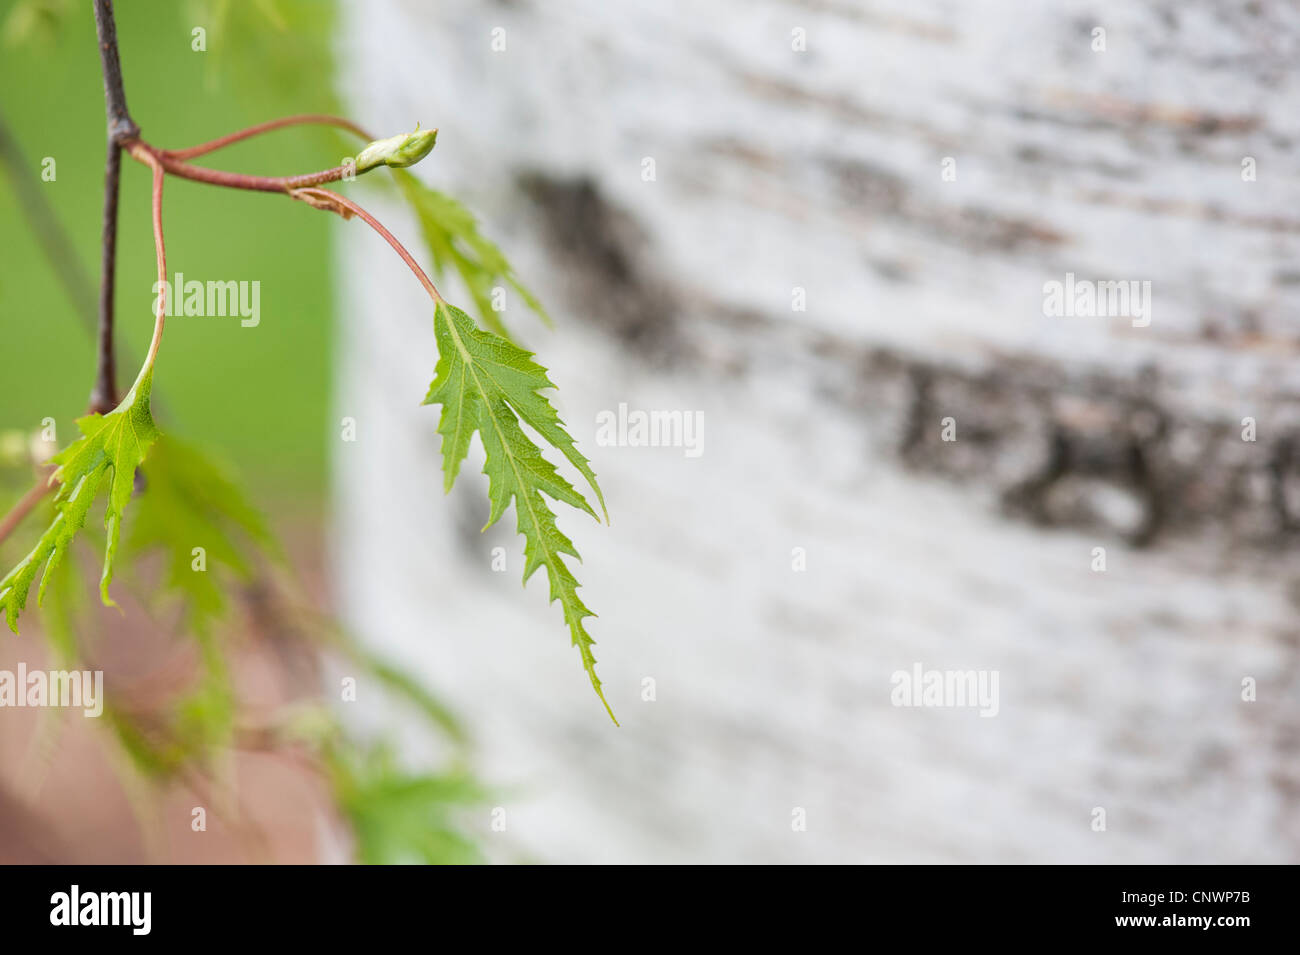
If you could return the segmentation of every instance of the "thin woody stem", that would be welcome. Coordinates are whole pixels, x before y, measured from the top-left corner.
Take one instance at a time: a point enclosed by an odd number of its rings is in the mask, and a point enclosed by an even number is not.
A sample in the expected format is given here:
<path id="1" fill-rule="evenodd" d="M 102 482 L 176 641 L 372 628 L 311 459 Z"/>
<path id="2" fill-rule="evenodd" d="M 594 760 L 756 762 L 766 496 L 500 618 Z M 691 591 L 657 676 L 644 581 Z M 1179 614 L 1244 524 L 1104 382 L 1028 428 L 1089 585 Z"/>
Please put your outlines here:
<path id="1" fill-rule="evenodd" d="M 348 131 L 367 141 L 371 141 L 375 138 L 358 125 L 344 118 L 323 114 L 299 114 L 281 118 L 258 124 L 205 143 L 179 150 L 157 150 L 161 155 L 174 160 L 186 160 L 210 153 L 235 143 L 269 132 L 288 127 L 300 125 L 320 125 L 337 127 Z"/>
<path id="2" fill-rule="evenodd" d="M 364 221 L 388 242 L 416 276 L 435 302 L 441 304 L 444 300 L 426 273 L 405 247 L 372 215 L 359 205 L 337 193 L 319 188 L 303 188 L 293 192 L 294 198 L 303 198 L 316 207 L 338 211 L 346 218 L 350 215 L 355 215 Z"/>
<path id="3" fill-rule="evenodd" d="M 91 393 L 90 408 L 92 412 L 105 413 L 116 405 L 116 359 L 114 322 L 116 273 L 116 249 L 121 160 L 121 146 L 111 138 L 107 145 L 101 248 L 101 277 L 97 332 L 97 367 L 95 384 Z"/>
<path id="4" fill-rule="evenodd" d="M 109 140 L 118 142 L 139 136 L 139 128 L 130 115 L 126 100 L 119 56 L 112 0 L 94 0 L 94 15 L 100 51 L 108 124 Z"/>
<path id="5" fill-rule="evenodd" d="M 108 135 L 103 212 L 101 282 L 98 308 L 97 363 L 96 376 L 90 399 L 90 411 L 104 413 L 116 405 L 116 373 L 114 313 L 118 203 L 122 143 L 138 136 L 140 129 L 131 117 L 127 105 L 119 56 L 113 10 L 111 0 L 95 0 L 93 9 L 100 55 L 105 96 Z"/>
<path id="6" fill-rule="evenodd" d="M 144 162 L 151 162 L 144 157 L 150 157 L 170 174 L 178 177 L 210 184 L 245 190 L 279 193 L 288 193 L 294 190 L 340 180 L 351 174 L 355 174 L 355 166 L 340 166 L 312 173 L 288 177 L 266 177 L 235 173 L 190 165 L 138 140 L 130 144 L 129 151 L 134 158 Z"/>
<path id="7" fill-rule="evenodd" d="M 179 150 L 162 150 L 135 137 L 125 145 L 132 157 L 154 168 L 155 188 L 155 227 L 160 259 L 160 282 L 165 291 L 165 265 L 163 261 L 160 210 L 161 189 L 160 176 L 165 173 L 192 180 L 235 189 L 286 194 L 321 209 L 338 213 L 346 219 L 354 215 L 361 218 L 385 239 L 404 261 L 436 303 L 444 302 L 432 281 L 407 249 L 372 215 L 360 206 L 337 193 L 316 187 L 356 174 L 356 168 L 351 164 L 313 173 L 289 177 L 266 177 L 234 173 L 191 165 L 182 160 L 206 154 L 243 140 L 289 126 L 310 124 L 327 125 L 343 128 L 365 139 L 371 139 L 370 135 L 358 125 L 342 118 L 323 114 L 300 114 L 262 123 L 195 146 Z M 160 310 L 147 364 L 152 362 L 161 334 L 163 317 Z"/>

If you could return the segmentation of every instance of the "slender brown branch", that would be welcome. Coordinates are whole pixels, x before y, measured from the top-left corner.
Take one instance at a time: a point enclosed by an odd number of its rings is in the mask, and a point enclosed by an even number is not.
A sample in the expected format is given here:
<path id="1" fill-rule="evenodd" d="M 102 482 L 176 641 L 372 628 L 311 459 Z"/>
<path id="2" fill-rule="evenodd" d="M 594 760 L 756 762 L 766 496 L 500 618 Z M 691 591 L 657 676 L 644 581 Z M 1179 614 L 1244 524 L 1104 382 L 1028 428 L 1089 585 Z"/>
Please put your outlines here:
<path id="1" fill-rule="evenodd" d="M 97 336 L 100 330 L 96 323 L 97 297 L 93 280 L 82 264 L 71 239 L 45 195 L 38 178 L 29 166 L 18 141 L 0 114 L 0 161 L 8 168 L 16 194 L 33 233 L 37 236 L 47 261 L 64 288 L 82 327 L 92 336 Z M 121 343 L 113 344 L 110 335 L 109 347 L 98 350 L 101 356 L 121 355 L 129 365 L 133 361 L 131 348 Z M 92 398 L 90 410 L 103 413 L 116 405 L 110 394 L 101 405 Z M 151 400 L 154 408 L 160 408 L 159 390 L 155 389 Z M 111 381 L 114 376 L 111 371 L 102 380 Z M 110 270 L 107 274 L 112 283 L 113 274 Z"/>
<path id="2" fill-rule="evenodd" d="M 289 193 L 293 190 L 341 180 L 350 174 L 355 174 L 354 166 L 340 166 L 316 172 L 291 177 L 267 177 L 236 173 L 196 166 L 180 161 L 142 141 L 137 140 L 130 144 L 129 151 L 134 158 L 144 161 L 145 154 L 153 157 L 169 174 L 195 181 L 237 189 L 267 192 Z"/>
<path id="3" fill-rule="evenodd" d="M 122 142 L 139 136 L 139 126 L 132 120 L 127 106 L 119 58 L 112 0 L 94 0 L 94 15 L 99 46 L 105 94 L 108 135 L 103 212 L 101 276 L 97 338 L 97 369 L 89 406 L 92 412 L 106 413 L 117 404 L 114 313 L 118 204 Z"/>
<path id="4" fill-rule="evenodd" d="M 323 208 L 339 212 L 346 218 L 352 215 L 359 217 L 386 240 L 413 272 L 436 303 L 440 303 L 444 301 L 431 280 L 409 252 L 376 218 L 360 206 L 337 193 L 328 190 L 316 188 L 304 188 L 294 191 L 294 197 L 303 199 L 318 208 Z"/>
<path id="5" fill-rule="evenodd" d="M 174 160 L 186 160 L 210 153 L 229 145 L 269 132 L 288 127 L 300 125 L 325 125 L 344 129 L 367 141 L 376 139 L 358 125 L 344 118 L 323 114 L 299 114 L 281 118 L 258 124 L 205 143 L 179 150 L 159 150 L 161 155 Z"/>
<path id="6" fill-rule="evenodd" d="M 140 129 L 131 117 L 127 105 L 119 57 L 112 0 L 94 0 L 94 15 L 100 51 L 110 140 L 120 141 L 139 137 Z"/>
<path id="7" fill-rule="evenodd" d="M 120 184 L 121 150 L 118 143 L 110 138 L 107 146 L 101 251 L 101 278 L 98 308 L 96 376 L 90 399 L 91 412 L 106 413 L 117 405 L 115 337 L 114 320 L 117 227 Z"/>
<path id="8" fill-rule="evenodd" d="M 51 472 L 47 470 L 37 482 L 11 509 L 0 522 L 0 542 L 6 539 L 19 525 L 22 521 L 36 506 L 43 497 L 57 487 L 57 482 L 51 481 L 49 477 Z"/>
<path id="9" fill-rule="evenodd" d="M 163 257 L 160 204 L 161 200 L 161 178 L 164 172 L 194 181 L 243 190 L 284 193 L 320 209 L 337 212 L 346 219 L 354 215 L 361 218 L 386 240 L 412 271 L 436 303 L 444 301 L 431 279 L 406 248 L 372 215 L 360 206 L 337 193 L 316 187 L 327 182 L 338 181 L 356 170 L 350 165 L 292 177 L 265 177 L 214 170 L 185 163 L 183 159 L 206 154 L 239 141 L 284 127 L 311 123 L 336 126 L 353 132 L 363 138 L 370 139 L 370 135 L 351 121 L 323 114 L 302 114 L 269 121 L 183 150 L 162 150 L 137 138 L 125 144 L 132 157 L 151 166 L 154 171 L 156 244 L 159 251 L 160 281 L 165 292 L 165 265 Z M 155 335 L 146 364 L 152 362 L 162 333 L 163 308 L 160 303 L 155 329 Z"/>
<path id="10" fill-rule="evenodd" d="M 267 177 L 229 172 L 191 165 L 182 160 L 206 154 L 240 141 L 288 126 L 308 124 L 330 125 L 348 130 L 363 138 L 372 139 L 367 132 L 349 120 L 324 114 L 300 114 L 265 122 L 189 148 L 178 150 L 163 150 L 137 138 L 125 144 L 132 157 L 153 167 L 155 175 L 155 199 L 160 195 L 161 189 L 158 179 L 162 172 L 199 182 L 242 190 L 283 193 L 321 209 L 338 213 L 346 219 L 354 215 L 360 217 L 386 240 L 413 272 L 436 303 L 444 300 L 426 273 L 405 247 L 373 216 L 361 207 L 337 193 L 317 187 L 324 183 L 340 180 L 357 171 L 351 164 L 302 175 L 287 177 Z M 152 360 L 161 331 L 161 314 L 156 325 L 155 338 L 148 361 Z M 158 244 L 161 250 L 161 220 L 156 227 Z M 165 282 L 165 270 L 160 273 L 160 280 Z"/>

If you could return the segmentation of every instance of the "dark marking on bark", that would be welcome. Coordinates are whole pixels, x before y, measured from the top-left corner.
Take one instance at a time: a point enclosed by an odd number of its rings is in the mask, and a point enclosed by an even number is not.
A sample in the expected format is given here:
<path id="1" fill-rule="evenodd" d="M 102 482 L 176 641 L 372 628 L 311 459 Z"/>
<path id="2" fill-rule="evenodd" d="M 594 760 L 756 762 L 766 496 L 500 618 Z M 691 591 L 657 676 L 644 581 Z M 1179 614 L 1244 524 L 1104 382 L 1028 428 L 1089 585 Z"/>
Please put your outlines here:
<path id="1" fill-rule="evenodd" d="M 627 347 L 660 362 L 671 360 L 677 352 L 677 304 L 667 282 L 656 276 L 648 254 L 649 240 L 645 232 L 630 214 L 607 200 L 595 182 L 588 178 L 563 179 L 528 171 L 519 177 L 519 184 L 536 204 L 548 247 L 573 280 L 570 287 L 576 312 L 615 336 Z"/>

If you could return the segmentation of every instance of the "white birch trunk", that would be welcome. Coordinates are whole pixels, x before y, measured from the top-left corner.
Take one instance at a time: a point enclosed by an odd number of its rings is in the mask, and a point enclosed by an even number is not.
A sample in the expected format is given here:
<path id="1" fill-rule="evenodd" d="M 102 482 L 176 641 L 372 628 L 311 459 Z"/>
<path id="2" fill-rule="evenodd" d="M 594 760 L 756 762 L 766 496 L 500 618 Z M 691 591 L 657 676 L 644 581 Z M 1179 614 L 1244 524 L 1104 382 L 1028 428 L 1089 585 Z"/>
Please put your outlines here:
<path id="1" fill-rule="evenodd" d="M 483 536 L 484 482 L 472 458 L 450 498 L 442 497 L 435 409 L 419 406 L 436 361 L 428 302 L 384 244 L 359 227 L 345 229 L 339 415 L 356 418 L 359 441 L 338 445 L 337 568 L 350 621 L 451 700 L 478 734 L 485 775 L 508 791 L 499 849 L 555 861 L 1278 862 L 1300 860 L 1296 734 L 1300 724 L 1291 443 L 1299 422 L 1300 180 L 1294 161 L 1300 9 L 1286 3 L 1031 3 L 571 0 L 499 4 L 378 0 L 346 8 L 345 81 L 352 114 L 386 135 L 421 122 L 442 132 L 420 175 L 468 201 L 559 320 L 548 334 L 511 296 L 505 318 L 553 372 L 559 410 L 602 478 L 613 526 L 561 515 L 586 562 L 579 568 L 608 695 L 624 727 L 606 722 L 539 575 L 525 592 L 512 515 Z M 999 714 L 892 706 L 890 674 L 914 666 L 999 671 Z M 1077 279 L 1150 281 L 1151 322 L 1044 315 L 1044 282 Z M 596 416 L 620 407 L 704 413 L 703 449 L 597 446 Z M 399 236 L 418 237 L 410 216 L 379 204 Z M 491 570 L 495 546 L 507 548 L 508 572 Z M 1256 420 L 1257 441 L 1242 441 L 1242 418 Z M 943 418 L 953 417 L 958 440 L 941 441 Z M 1258 700 L 1241 700 L 1246 677 L 1258 681 Z M 807 810 L 807 832 L 792 831 L 794 809 Z"/>

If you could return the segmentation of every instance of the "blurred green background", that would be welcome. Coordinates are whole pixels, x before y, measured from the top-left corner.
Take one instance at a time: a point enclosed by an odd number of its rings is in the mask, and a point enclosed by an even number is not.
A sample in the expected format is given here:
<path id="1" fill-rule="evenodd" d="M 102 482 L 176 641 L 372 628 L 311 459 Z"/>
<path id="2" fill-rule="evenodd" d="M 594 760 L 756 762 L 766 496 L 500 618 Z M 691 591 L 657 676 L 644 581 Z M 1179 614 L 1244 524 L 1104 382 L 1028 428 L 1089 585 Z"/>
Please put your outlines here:
<path id="1" fill-rule="evenodd" d="M 249 491 L 282 515 L 315 507 L 325 494 L 332 312 L 329 239 L 334 220 L 281 197 L 230 190 L 168 178 L 163 202 L 169 278 L 180 270 L 189 280 L 261 281 L 260 325 L 246 328 L 235 317 L 172 317 L 168 322 L 155 376 L 160 427 L 219 451 L 236 465 Z M 336 112 L 331 44 L 334 8 L 327 2 L 120 0 L 115 7 L 128 104 L 147 141 L 169 149 L 191 145 L 290 112 Z M 68 234 L 97 295 L 105 144 L 104 95 L 90 3 L 70 0 L 0 0 L 0 118 L 22 151 L 28 188 L 40 190 Z M 94 373 L 93 315 L 78 315 L 21 210 L 11 170 L 0 168 L 0 344 L 0 429 L 36 429 L 47 415 L 58 421 L 60 445 L 75 435 L 74 419 L 84 413 Z M 127 157 L 124 161 L 119 227 L 117 319 L 120 332 L 119 389 L 129 388 L 151 332 L 154 272 L 148 169 Z M 268 175 L 293 174 L 338 165 L 346 144 L 329 130 L 285 129 L 198 160 L 217 168 Z M 57 180 L 40 180 L 43 158 L 56 160 Z M 193 50 L 195 28 L 205 29 L 206 53 Z"/>

